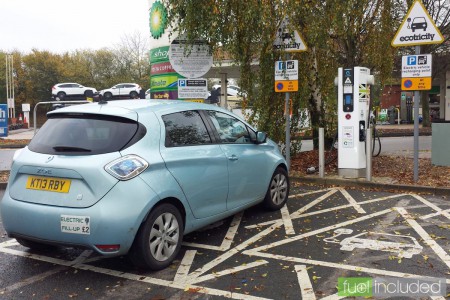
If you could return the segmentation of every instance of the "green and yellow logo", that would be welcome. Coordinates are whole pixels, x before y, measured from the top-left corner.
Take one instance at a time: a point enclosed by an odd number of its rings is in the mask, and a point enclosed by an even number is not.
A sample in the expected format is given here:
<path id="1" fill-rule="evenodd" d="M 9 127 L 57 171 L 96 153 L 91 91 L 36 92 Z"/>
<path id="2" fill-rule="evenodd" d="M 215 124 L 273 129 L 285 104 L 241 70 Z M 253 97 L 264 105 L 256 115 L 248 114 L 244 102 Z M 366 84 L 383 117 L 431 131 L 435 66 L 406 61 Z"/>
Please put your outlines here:
<path id="1" fill-rule="evenodd" d="M 152 6 L 150 10 L 150 31 L 151 35 L 154 39 L 158 39 L 161 37 L 165 30 L 167 26 L 167 11 L 164 5 L 159 1 L 155 1 Z"/>
<path id="2" fill-rule="evenodd" d="M 355 297 L 359 296 L 364 297 L 372 297 L 372 278 L 368 277 L 338 277 L 338 296 L 348 296 Z"/>

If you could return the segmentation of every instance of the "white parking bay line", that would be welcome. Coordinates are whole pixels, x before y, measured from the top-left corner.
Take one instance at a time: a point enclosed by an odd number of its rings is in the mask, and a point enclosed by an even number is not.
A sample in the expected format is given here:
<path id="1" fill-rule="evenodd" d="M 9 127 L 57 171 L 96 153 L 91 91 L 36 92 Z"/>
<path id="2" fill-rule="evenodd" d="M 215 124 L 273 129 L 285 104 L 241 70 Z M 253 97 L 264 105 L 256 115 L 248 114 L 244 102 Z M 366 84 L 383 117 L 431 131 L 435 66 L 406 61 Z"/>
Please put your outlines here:
<path id="1" fill-rule="evenodd" d="M 302 299 L 305 300 L 314 300 L 316 299 L 314 291 L 305 265 L 295 265 L 295 270 L 297 274 L 299 284 L 301 292 Z"/>
<path id="2" fill-rule="evenodd" d="M 228 269 L 217 272 L 215 272 L 212 274 L 201 276 L 195 279 L 192 283 L 197 283 L 217 278 L 223 276 L 239 272 L 240 271 L 260 266 L 268 263 L 268 261 L 264 260 L 257 260 L 257 261 Z"/>
<path id="3" fill-rule="evenodd" d="M 72 261 L 73 264 L 77 264 L 84 263 L 93 252 L 93 250 L 86 250 L 82 252 L 76 259 Z"/>
<path id="4" fill-rule="evenodd" d="M 174 279 L 174 282 L 181 283 L 187 282 L 186 281 L 186 279 L 195 256 L 197 251 L 195 250 L 187 250 L 181 262 Z"/>
<path id="5" fill-rule="evenodd" d="M 450 257 L 442 247 L 433 239 L 431 237 L 414 219 L 404 208 L 398 207 L 393 208 L 398 211 L 404 218 L 413 229 L 420 235 L 423 240 L 423 242 L 429 246 L 447 266 L 450 270 Z"/>
<path id="6" fill-rule="evenodd" d="M 335 189 L 333 188 L 326 188 L 328 189 L 324 189 L 312 191 L 301 193 L 296 194 L 292 195 L 289 195 L 289 198 L 293 198 L 297 197 L 310 195 L 313 194 L 324 192 Z"/>
<path id="7" fill-rule="evenodd" d="M 426 215 L 420 217 L 420 219 L 425 220 L 436 216 L 450 214 L 450 209 L 446 210 L 443 210 L 433 213 Z"/>
<path id="8" fill-rule="evenodd" d="M 365 214 L 366 212 L 358 203 L 345 189 L 341 188 L 339 188 L 339 190 L 341 193 L 347 200 L 355 209 L 358 213 Z"/>
<path id="9" fill-rule="evenodd" d="M 323 300 L 337 300 L 342 299 L 348 297 L 346 296 L 338 296 L 337 292 L 336 294 L 331 295 L 320 299 Z"/>
<path id="10" fill-rule="evenodd" d="M 388 209 L 377 212 L 344 222 L 337 224 L 318 229 L 304 234 L 299 235 L 275 242 L 265 245 L 249 250 L 242 252 L 247 255 L 251 255 L 256 252 L 269 250 L 269 249 L 286 244 L 311 236 L 316 235 L 321 233 L 339 228 L 356 223 L 370 219 L 374 217 L 380 216 L 388 213 L 393 211 L 391 209 Z"/>
<path id="11" fill-rule="evenodd" d="M 67 269 L 69 268 L 65 266 L 59 266 L 50 270 L 25 279 L 12 285 L 6 287 L 1 289 L 0 296 L 4 296 L 9 293 L 15 290 L 22 288 L 26 286 L 43 280 L 48 277 L 58 273 Z"/>
<path id="12" fill-rule="evenodd" d="M 241 212 L 236 214 L 231 222 L 230 226 L 220 246 L 216 246 L 204 244 L 187 242 L 183 242 L 182 246 L 183 245 L 186 246 L 199 248 L 212 250 L 219 251 L 226 251 L 231 248 L 231 246 L 240 224 L 243 216 L 243 212 Z"/>
<path id="13" fill-rule="evenodd" d="M 281 213 L 283 222 L 285 229 L 287 235 L 294 235 L 295 233 L 295 232 L 292 221 L 290 217 L 289 211 L 286 204 L 281 209 Z"/>
<path id="14" fill-rule="evenodd" d="M 8 240 L 4 242 L 0 243 L 0 248 L 9 247 L 16 246 L 20 244 L 14 239 L 9 239 L 11 240 Z"/>
<path id="15" fill-rule="evenodd" d="M 334 211 L 341 210 L 348 208 L 353 206 L 350 204 L 344 204 L 346 205 L 342 205 L 326 209 L 320 210 L 315 211 L 307 213 L 303 213 L 300 215 L 296 214 L 294 217 L 294 214 L 291 214 L 291 218 L 292 220 L 326 213 Z M 378 198 L 369 200 L 363 201 L 359 203 L 360 205 L 365 204 L 375 203 L 377 202 L 389 200 L 400 197 L 407 196 L 409 195 L 405 194 L 398 194 L 400 195 L 395 195 Z M 254 225 L 250 225 L 244 227 L 247 229 L 251 229 L 270 225 L 278 221 L 276 220 L 272 220 L 270 221 L 262 222 Z"/>
<path id="16" fill-rule="evenodd" d="M 316 199 L 308 204 L 304 206 L 298 210 L 296 212 L 292 213 L 291 218 L 296 218 L 301 215 L 306 211 L 329 197 L 338 191 L 337 189 L 332 189 L 327 193 Z"/>
<path id="17" fill-rule="evenodd" d="M 355 271 L 361 273 L 366 273 L 379 275 L 384 276 L 388 276 L 400 278 L 417 278 L 434 280 L 438 278 L 436 277 L 426 276 L 422 275 L 392 271 L 381 269 L 376 269 L 358 266 L 352 265 L 346 265 L 341 263 L 337 263 L 294 257 L 287 256 L 263 252 L 249 251 L 245 251 L 244 254 L 248 254 L 252 256 L 256 256 L 265 258 L 297 263 L 309 265 L 328 267 L 336 269 L 343 270 Z M 446 279 L 446 283 L 450 285 L 450 279 Z"/>
<path id="18" fill-rule="evenodd" d="M 442 215 L 449 219 L 450 219 L 450 212 L 447 212 L 447 211 L 440 208 L 434 204 L 420 196 L 421 195 L 411 195 L 415 198 L 434 210 L 440 214 L 438 215 Z M 424 219 L 428 218 L 427 216 L 423 216 L 420 218 Z"/>

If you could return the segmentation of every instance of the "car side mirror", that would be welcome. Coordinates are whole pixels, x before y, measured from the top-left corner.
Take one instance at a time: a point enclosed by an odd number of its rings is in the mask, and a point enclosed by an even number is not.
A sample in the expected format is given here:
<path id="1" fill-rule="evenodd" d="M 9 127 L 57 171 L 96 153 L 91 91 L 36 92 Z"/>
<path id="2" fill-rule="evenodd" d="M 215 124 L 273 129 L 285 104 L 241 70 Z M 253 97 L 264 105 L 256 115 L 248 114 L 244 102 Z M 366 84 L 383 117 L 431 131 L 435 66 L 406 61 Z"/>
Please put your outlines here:
<path id="1" fill-rule="evenodd" d="M 263 132 L 257 132 L 256 135 L 256 143 L 259 144 L 265 143 L 267 140 L 267 133 Z"/>

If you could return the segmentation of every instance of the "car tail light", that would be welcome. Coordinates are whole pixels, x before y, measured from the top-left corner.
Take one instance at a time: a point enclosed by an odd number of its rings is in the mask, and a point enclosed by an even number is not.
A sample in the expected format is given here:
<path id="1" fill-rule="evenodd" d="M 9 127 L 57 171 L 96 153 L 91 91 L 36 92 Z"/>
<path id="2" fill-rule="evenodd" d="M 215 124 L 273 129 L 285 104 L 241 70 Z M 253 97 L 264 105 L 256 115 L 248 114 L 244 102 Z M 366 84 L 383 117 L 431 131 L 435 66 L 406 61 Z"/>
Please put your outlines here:
<path id="1" fill-rule="evenodd" d="M 120 244 L 115 244 L 111 245 L 95 245 L 100 251 L 105 252 L 115 252 L 119 251 L 120 247 Z"/>
<path id="2" fill-rule="evenodd" d="M 128 155 L 123 157 L 122 157 L 111 162 L 105 166 L 105 170 L 110 174 L 116 178 L 120 180 L 128 180 L 133 178 L 137 176 L 143 172 L 150 165 L 144 159 L 136 155 Z"/>
<path id="3" fill-rule="evenodd" d="M 52 90 L 55 90 L 57 88 L 54 86 L 53 85 Z"/>

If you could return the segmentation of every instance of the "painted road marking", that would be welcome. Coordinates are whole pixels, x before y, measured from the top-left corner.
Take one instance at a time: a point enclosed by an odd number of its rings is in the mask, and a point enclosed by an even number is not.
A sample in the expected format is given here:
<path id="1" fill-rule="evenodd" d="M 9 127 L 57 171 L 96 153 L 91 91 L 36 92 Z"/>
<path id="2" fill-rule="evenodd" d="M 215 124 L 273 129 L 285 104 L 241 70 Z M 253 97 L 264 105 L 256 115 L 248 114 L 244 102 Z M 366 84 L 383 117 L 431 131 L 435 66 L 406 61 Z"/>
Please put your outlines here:
<path id="1" fill-rule="evenodd" d="M 302 258 L 267 253 L 248 250 L 243 253 L 252 256 L 257 256 L 265 258 L 297 263 L 311 265 L 327 267 L 338 269 L 367 273 L 384 276 L 398 277 L 403 278 L 422 278 L 435 280 L 436 278 L 434 277 L 401 272 L 370 268 L 351 265 L 345 265 L 341 263 L 335 263 Z M 446 283 L 450 285 L 450 279 L 446 279 Z"/>
<path id="2" fill-rule="evenodd" d="M 302 300 L 314 300 L 316 299 L 312 284 L 305 265 L 295 265 L 295 270 L 297 274 L 299 284 L 302 298 Z"/>
<path id="3" fill-rule="evenodd" d="M 0 296 L 3 296 L 8 294 L 15 290 L 19 289 L 34 283 L 41 281 L 50 276 L 52 276 L 60 272 L 68 269 L 68 267 L 64 266 L 60 266 L 53 269 L 22 280 L 21 281 L 9 286 L 3 288 L 0 292 Z"/>
<path id="4" fill-rule="evenodd" d="M 450 213 L 448 213 L 442 209 L 440 208 L 436 205 L 425 199 L 419 195 L 411 195 L 415 198 L 431 208 L 440 213 L 447 218 L 450 219 Z"/>
<path id="5" fill-rule="evenodd" d="M 187 250 L 181 262 L 174 279 L 174 282 L 184 283 L 185 282 L 191 266 L 194 260 L 197 251 L 195 250 Z"/>
<path id="6" fill-rule="evenodd" d="M 284 226 L 285 230 L 287 235 L 294 235 L 295 233 L 295 232 L 292 221 L 289 214 L 289 211 L 286 204 L 281 209 L 281 213 Z"/>
<path id="7" fill-rule="evenodd" d="M 345 298 L 347 298 L 347 296 L 338 296 L 337 292 L 336 294 L 331 295 L 320 299 L 323 300 L 337 300 Z"/>
<path id="8" fill-rule="evenodd" d="M 289 195 L 289 199 L 293 198 L 297 198 L 298 197 L 310 195 L 319 193 L 324 192 L 335 189 L 333 188 L 326 188 L 328 189 L 323 189 L 312 191 L 301 193 L 296 194 L 292 195 Z"/>
<path id="9" fill-rule="evenodd" d="M 269 263 L 265 260 L 257 260 L 257 261 L 243 265 L 224 270 L 210 274 L 198 277 L 191 283 L 198 283 L 217 278 L 223 276 L 239 272 L 240 271 L 257 267 Z"/>
<path id="10" fill-rule="evenodd" d="M 321 210 L 308 213 L 303 213 L 299 215 L 293 216 L 291 213 L 291 219 L 294 220 L 300 218 L 308 217 L 310 216 L 322 214 L 334 211 L 340 210 L 354 206 L 351 204 L 345 204 L 347 205 L 342 205 L 331 208 Z M 359 203 L 360 205 L 373 203 L 383 201 L 390 200 L 396 198 L 406 196 L 410 196 L 407 194 L 398 194 L 400 195 L 395 195 L 378 198 L 369 200 L 363 201 Z M 251 229 L 270 225 L 274 224 L 277 220 L 272 220 L 270 221 L 264 222 L 253 225 L 245 226 L 246 229 Z"/>
<path id="11" fill-rule="evenodd" d="M 244 254 L 251 255 L 251 252 L 265 251 L 272 248 L 305 238 L 311 236 L 319 234 L 324 232 L 333 230 L 342 227 L 370 219 L 371 218 L 392 212 L 392 209 L 387 209 L 367 215 L 351 220 L 329 226 L 306 233 L 275 242 L 249 250 L 245 251 Z"/>
<path id="12" fill-rule="evenodd" d="M 450 209 L 446 210 L 441 210 L 437 212 L 429 214 L 430 215 L 421 216 L 420 219 L 424 220 L 437 216 L 441 215 L 445 216 L 450 219 L 448 215 L 450 215 Z"/>
<path id="13" fill-rule="evenodd" d="M 396 209 L 405 219 L 412 228 L 420 235 L 423 240 L 423 242 L 429 246 L 447 266 L 450 270 L 450 254 L 449 256 L 443 248 L 438 244 L 431 237 L 413 218 L 404 208 L 399 207 L 395 207 L 395 211 Z"/>
<path id="14" fill-rule="evenodd" d="M 51 258 L 9 248 L 19 245 L 13 239 L 0 244 L 0 252 L 29 258 L 62 266 L 70 266 L 74 268 L 100 273 L 126 279 L 183 290 L 190 289 L 196 292 L 210 295 L 227 297 L 235 299 L 266 299 L 259 297 L 201 286 L 198 283 L 210 280 L 237 272 L 267 264 L 269 262 L 261 259 L 248 264 L 230 268 L 210 274 L 204 274 L 233 256 L 241 252 L 246 255 L 250 255 L 294 262 L 302 266 L 296 265 L 297 276 L 301 287 L 307 287 L 303 292 L 309 291 L 307 285 L 312 285 L 307 273 L 305 265 L 314 265 L 375 274 L 387 276 L 420 278 L 427 278 L 427 276 L 367 268 L 339 263 L 333 263 L 266 253 L 260 251 L 313 235 L 380 216 L 393 210 L 387 209 L 358 218 L 323 228 L 278 242 L 254 249 L 246 250 L 251 245 L 272 233 L 276 229 L 285 225 L 283 218 L 265 224 L 271 226 L 258 233 L 189 274 L 193 262 L 195 258 L 195 250 L 188 250 L 179 267 L 173 281 L 107 269 L 86 264 L 87 262 L 102 259 L 103 257 L 88 258 L 92 254 L 85 252 L 73 261 L 67 261 L 56 258 Z M 322 190 L 304 193 L 299 195 L 309 195 L 326 191 L 328 192 L 290 215 L 290 220 L 316 215 L 352 207 L 357 210 L 358 205 L 362 210 L 362 205 L 402 197 L 412 196 L 427 206 L 438 212 L 443 210 L 419 196 L 403 194 L 384 197 L 355 203 L 348 199 L 349 204 L 337 206 L 332 208 L 305 213 L 311 208 L 335 193 L 337 189 Z M 414 219 L 407 220 L 410 225 L 427 243 L 438 256 L 449 266 L 449 256 L 425 231 Z M 234 218 L 227 233 L 226 237 L 232 236 L 232 239 L 225 239 L 229 242 L 224 244 L 224 240 L 219 248 L 230 247 L 237 232 L 242 216 Z M 409 216 L 404 208 L 400 208 L 400 211 L 394 209 L 395 213 L 406 212 L 405 216 Z M 335 295 L 330 295 L 325 299 L 342 299 Z M 408 206 L 409 209 L 418 206 Z M 447 284 L 450 284 L 450 279 L 447 279 Z M 315 296 L 312 290 L 311 296 Z"/>
<path id="15" fill-rule="evenodd" d="M 363 214 L 367 213 L 366 212 L 358 203 L 346 190 L 342 188 L 338 188 L 338 189 L 341 193 L 347 200 L 355 209 L 358 213 Z"/>
<path id="16" fill-rule="evenodd" d="M 216 246 L 204 244 L 187 242 L 183 242 L 182 246 L 183 245 L 186 246 L 212 250 L 224 252 L 231 248 L 232 243 L 236 234 L 240 224 L 243 216 L 243 212 L 242 212 L 235 215 L 234 216 L 229 228 L 220 246 Z"/>

